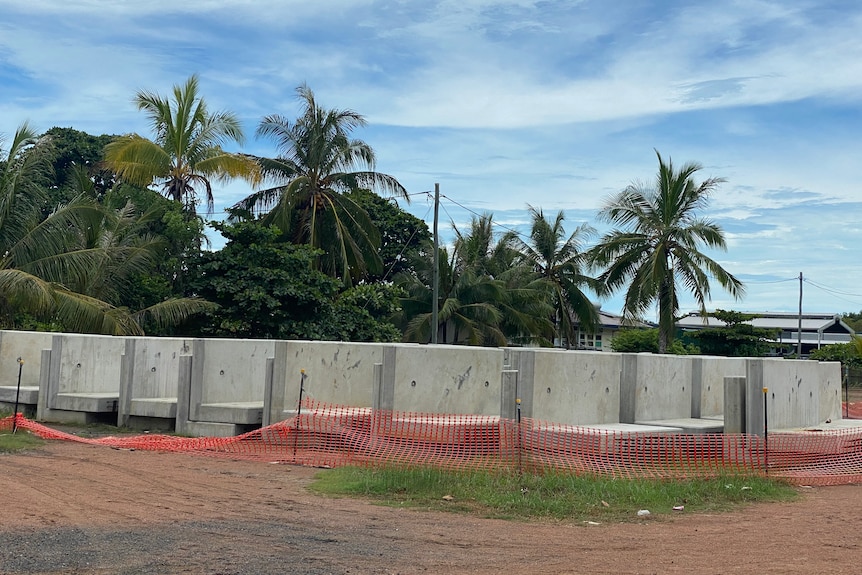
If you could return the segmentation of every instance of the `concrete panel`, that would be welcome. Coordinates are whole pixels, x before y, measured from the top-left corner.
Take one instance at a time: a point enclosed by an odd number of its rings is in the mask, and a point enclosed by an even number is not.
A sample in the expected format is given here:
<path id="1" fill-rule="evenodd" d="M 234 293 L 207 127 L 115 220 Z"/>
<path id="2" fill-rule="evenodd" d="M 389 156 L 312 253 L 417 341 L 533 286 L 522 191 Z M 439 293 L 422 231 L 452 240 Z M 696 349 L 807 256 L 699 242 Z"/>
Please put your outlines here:
<path id="1" fill-rule="evenodd" d="M 747 433 L 763 434 L 765 422 L 770 430 L 789 429 L 820 425 L 828 420 L 841 419 L 841 381 L 840 366 L 834 362 L 818 362 L 807 360 L 795 360 L 764 358 L 747 361 L 746 420 Z M 764 400 L 767 407 L 764 417 Z M 763 388 L 768 389 L 764 395 Z"/>
<path id="2" fill-rule="evenodd" d="M 125 350 L 125 338 L 110 336 L 78 334 L 66 334 L 62 335 L 54 335 L 52 346 L 54 352 L 52 356 L 52 378 L 56 384 L 55 393 L 86 393 L 115 394 L 119 397 L 121 359 Z M 55 366 L 59 367 L 57 371 L 53 370 Z"/>
<path id="3" fill-rule="evenodd" d="M 275 342 L 271 340 L 207 339 L 198 339 L 193 341 L 193 375 L 191 395 L 193 411 L 196 403 L 201 404 L 233 402 L 248 402 L 257 401 L 263 404 L 266 373 L 266 359 L 274 355 Z M 199 392 L 199 402 L 194 401 Z"/>
<path id="4" fill-rule="evenodd" d="M 394 370 L 394 410 L 430 413 L 449 413 L 487 415 L 499 415 L 501 398 L 501 380 L 503 368 L 503 349 L 445 345 L 393 344 Z M 387 366 L 384 364 L 384 380 L 387 375 Z"/>
<path id="5" fill-rule="evenodd" d="M 689 418 L 691 412 L 692 362 L 684 356 L 649 354 L 637 354 L 637 368 L 635 392 L 635 421 L 649 421 L 669 419 Z"/>
<path id="6" fill-rule="evenodd" d="M 118 419 L 119 426 L 128 426 L 130 417 L 156 418 L 163 414 L 173 420 L 176 416 L 177 390 L 180 357 L 191 353 L 193 339 L 129 337 L 126 341 L 126 345 L 123 363 Z"/>
<path id="7" fill-rule="evenodd" d="M 46 332 L 37 332 L 6 330 L 0 330 L 0 386 L 17 386 L 19 371 L 18 357 L 22 359 L 23 363 L 21 367 L 21 386 L 39 387 L 41 359 L 41 350 L 51 348 L 54 334 Z"/>
<path id="8" fill-rule="evenodd" d="M 724 377 L 744 377 L 746 372 L 746 358 L 740 358 L 705 356 L 692 356 L 692 404 L 692 417 L 702 417 L 721 416 L 724 412 Z"/>
<path id="9" fill-rule="evenodd" d="M 620 374 L 622 362 L 621 354 L 587 351 L 542 350 L 531 351 L 534 356 L 534 375 L 532 404 L 532 415 L 534 419 L 572 425 L 611 424 L 618 423 L 620 404 Z"/>
<path id="10" fill-rule="evenodd" d="M 282 363 L 283 411 L 295 412 L 299 398 L 301 370 L 305 370 L 304 396 L 324 402 L 357 407 L 372 407 L 375 392 L 374 365 L 383 363 L 384 344 L 367 343 L 308 341 L 285 341 L 284 356 L 280 352 L 276 357 L 276 364 Z M 274 373 L 280 373 L 277 366 Z M 278 385 L 278 378 L 273 385 Z"/>
<path id="11" fill-rule="evenodd" d="M 724 433 L 746 433 L 746 378 L 744 377 L 728 377 L 723 381 L 724 391 Z"/>

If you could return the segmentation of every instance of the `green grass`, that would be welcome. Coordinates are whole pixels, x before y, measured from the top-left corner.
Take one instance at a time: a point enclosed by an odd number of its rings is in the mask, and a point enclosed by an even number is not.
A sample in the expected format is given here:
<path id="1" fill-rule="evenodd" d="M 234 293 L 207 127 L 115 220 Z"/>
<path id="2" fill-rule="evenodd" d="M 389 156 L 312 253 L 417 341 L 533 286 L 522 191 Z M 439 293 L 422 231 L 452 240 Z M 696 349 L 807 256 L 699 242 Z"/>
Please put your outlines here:
<path id="1" fill-rule="evenodd" d="M 0 433 L 0 453 L 10 453 L 35 449 L 43 445 L 46 441 L 25 430 L 19 429 L 13 434 L 9 431 Z"/>
<path id="2" fill-rule="evenodd" d="M 702 480 L 669 481 L 665 480 L 616 480 L 604 477 L 561 474 L 538 475 L 482 472 L 447 472 L 434 469 L 371 469 L 344 467 L 320 472 L 310 488 L 320 494 L 366 498 L 388 505 L 473 513 L 488 517 L 525 520 L 538 519 L 553 519 L 574 522 L 618 522 L 638 519 L 637 510 L 648 509 L 652 515 L 727 511 L 752 502 L 793 500 L 799 493 L 793 487 L 779 480 L 750 476 L 728 476 Z M 683 511 L 673 511 L 674 506 L 685 506 Z"/>

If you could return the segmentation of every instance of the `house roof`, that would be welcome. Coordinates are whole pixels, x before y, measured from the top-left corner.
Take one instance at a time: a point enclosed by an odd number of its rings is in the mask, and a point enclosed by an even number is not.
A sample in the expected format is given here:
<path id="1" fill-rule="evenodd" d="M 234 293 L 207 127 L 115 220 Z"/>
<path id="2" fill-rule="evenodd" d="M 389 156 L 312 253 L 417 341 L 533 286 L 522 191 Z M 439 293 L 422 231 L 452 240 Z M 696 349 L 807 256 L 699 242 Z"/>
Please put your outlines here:
<path id="1" fill-rule="evenodd" d="M 806 313 L 801 316 L 801 326 L 803 334 L 808 333 L 822 333 L 828 330 L 832 332 L 851 334 L 855 333 L 838 315 L 830 314 Z M 759 316 L 746 322 L 758 328 L 776 329 L 795 332 L 799 329 L 800 318 L 799 314 L 787 312 L 751 312 L 751 314 Z M 677 326 L 682 329 L 702 329 L 712 327 L 723 327 L 726 323 L 713 317 L 703 317 L 697 312 L 692 312 L 678 320 Z"/>

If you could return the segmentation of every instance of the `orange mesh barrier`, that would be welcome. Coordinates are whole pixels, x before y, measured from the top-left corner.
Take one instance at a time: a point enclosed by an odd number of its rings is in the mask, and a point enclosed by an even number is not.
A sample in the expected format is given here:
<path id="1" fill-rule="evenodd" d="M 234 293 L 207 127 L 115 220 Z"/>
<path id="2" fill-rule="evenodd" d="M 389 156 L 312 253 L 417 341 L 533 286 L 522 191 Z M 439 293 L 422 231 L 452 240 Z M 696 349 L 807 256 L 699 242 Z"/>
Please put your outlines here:
<path id="1" fill-rule="evenodd" d="M 845 418 L 850 419 L 862 419 L 862 402 L 852 402 L 848 403 L 842 403 L 842 412 Z"/>
<path id="2" fill-rule="evenodd" d="M 157 434 L 89 439 L 63 433 L 18 416 L 17 426 L 46 439 L 66 440 L 129 449 L 194 453 L 218 457 L 281 462 L 322 467 L 347 465 L 368 466 L 430 466 L 451 470 L 474 469 L 544 472 L 555 470 L 627 478 L 704 478 L 730 473 L 769 474 L 798 484 L 829 485 L 862 482 L 862 429 L 792 433 L 770 433 L 768 438 L 742 434 L 704 434 L 700 435 L 639 433 L 563 425 L 528 419 L 519 422 L 490 416 L 406 413 L 346 407 L 305 400 L 300 416 L 232 438 L 188 438 Z M 0 431 L 12 428 L 12 416 L 0 420 Z"/>

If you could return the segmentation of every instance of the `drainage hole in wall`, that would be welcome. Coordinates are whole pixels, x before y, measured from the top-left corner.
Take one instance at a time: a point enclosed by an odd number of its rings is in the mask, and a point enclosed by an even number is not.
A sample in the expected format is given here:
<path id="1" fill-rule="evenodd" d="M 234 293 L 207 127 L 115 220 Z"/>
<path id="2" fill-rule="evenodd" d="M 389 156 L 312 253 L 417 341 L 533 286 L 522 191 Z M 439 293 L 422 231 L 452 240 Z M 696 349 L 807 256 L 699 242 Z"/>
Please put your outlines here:
<path id="1" fill-rule="evenodd" d="M 490 386 L 489 381 L 485 381 L 484 384 L 484 385 L 486 388 Z"/>
<path id="2" fill-rule="evenodd" d="M 605 393 L 609 393 L 609 387 L 606 387 L 605 392 Z"/>
<path id="3" fill-rule="evenodd" d="M 773 391 L 772 396 L 773 401 L 775 398 L 775 394 Z"/>
<path id="4" fill-rule="evenodd" d="M 77 363 L 76 366 L 76 368 L 81 368 L 81 364 L 79 363 Z"/>
<path id="5" fill-rule="evenodd" d="M 550 394 L 551 393 L 551 389 L 549 386 L 546 391 L 546 393 Z"/>
<path id="6" fill-rule="evenodd" d="M 644 392 L 647 392 L 647 388 L 648 389 L 646 385 L 644 388 Z"/>
<path id="7" fill-rule="evenodd" d="M 225 373 L 224 370 L 220 370 L 219 374 L 222 375 L 226 374 Z"/>
<path id="8" fill-rule="evenodd" d="M 685 389 L 685 386 L 682 386 L 682 390 L 684 393 Z"/>
<path id="9" fill-rule="evenodd" d="M 813 392 L 809 392 L 810 397 L 813 397 Z"/>
<path id="10" fill-rule="evenodd" d="M 415 387 L 416 385 L 416 381 L 414 380 L 412 380 L 410 385 L 412 386 L 410 387 Z"/>
<path id="11" fill-rule="evenodd" d="M 152 367 L 151 370 L 151 372 L 155 373 L 156 371 L 156 367 Z"/>

